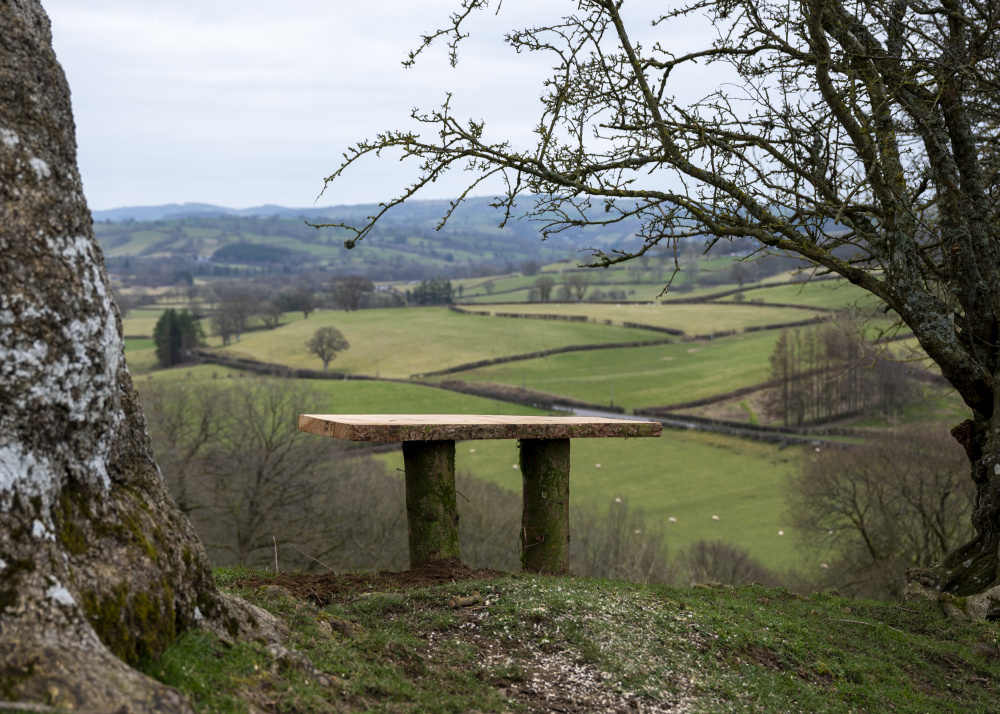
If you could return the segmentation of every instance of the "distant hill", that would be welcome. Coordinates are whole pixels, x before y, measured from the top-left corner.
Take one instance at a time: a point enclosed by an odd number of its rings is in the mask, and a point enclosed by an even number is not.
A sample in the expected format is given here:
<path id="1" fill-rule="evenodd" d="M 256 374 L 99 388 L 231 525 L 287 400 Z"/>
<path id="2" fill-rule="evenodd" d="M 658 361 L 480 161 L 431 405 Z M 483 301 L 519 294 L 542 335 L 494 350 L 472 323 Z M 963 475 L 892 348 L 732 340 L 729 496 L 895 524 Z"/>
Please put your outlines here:
<path id="1" fill-rule="evenodd" d="M 341 228 L 312 228 L 311 223 L 343 223 L 359 225 L 380 208 L 375 204 L 331 207 L 291 208 L 271 205 L 240 209 L 197 203 L 122 208 L 93 212 L 95 232 L 112 269 L 120 274 L 157 273 L 141 280 L 152 285 L 173 280 L 175 275 L 218 277 L 320 269 L 363 274 L 375 280 L 410 280 L 443 275 L 453 277 L 502 274 L 519 270 L 525 262 L 547 263 L 584 256 L 577 252 L 586 245 L 621 245 L 635 239 L 629 226 L 620 223 L 611 230 L 567 231 L 542 241 L 538 222 L 513 219 L 501 230 L 502 213 L 490 207 L 487 198 L 472 198 L 461 205 L 444 228 L 437 230 L 450 205 L 448 201 L 414 201 L 394 208 L 354 250 L 345 250 L 343 244 L 353 234 Z"/>
<path id="2" fill-rule="evenodd" d="M 240 209 L 200 203 L 154 205 L 91 211 L 95 223 L 159 222 L 209 218 L 286 218 L 318 222 L 359 224 L 380 210 L 379 204 L 365 204 L 291 208 L 272 204 Z M 504 213 L 488 205 L 492 199 L 485 197 L 470 197 L 453 213 L 443 233 L 473 232 L 497 234 Z M 395 207 L 380 220 L 380 225 L 392 229 L 401 225 L 435 231 L 449 207 L 449 200 L 414 200 Z M 639 221 L 632 219 L 604 228 L 570 228 L 549 239 L 564 245 L 615 245 L 633 236 L 640 228 Z M 515 212 L 504 228 L 502 235 L 536 239 L 540 237 L 541 221 L 518 219 L 520 212 Z M 532 196 L 521 198 L 518 208 L 524 210 L 532 205 Z"/>
<path id="3" fill-rule="evenodd" d="M 148 206 L 126 207 L 92 211 L 93 219 L 97 222 L 110 222 L 115 223 L 131 221 L 141 222 L 198 217 L 241 216 L 247 217 L 300 216 L 307 215 L 319 217 L 336 210 L 336 207 L 316 208 L 291 208 L 275 205 L 267 205 L 242 209 L 236 209 L 209 204 L 197 203 L 186 203 L 182 204 L 167 204 L 156 206 Z"/>

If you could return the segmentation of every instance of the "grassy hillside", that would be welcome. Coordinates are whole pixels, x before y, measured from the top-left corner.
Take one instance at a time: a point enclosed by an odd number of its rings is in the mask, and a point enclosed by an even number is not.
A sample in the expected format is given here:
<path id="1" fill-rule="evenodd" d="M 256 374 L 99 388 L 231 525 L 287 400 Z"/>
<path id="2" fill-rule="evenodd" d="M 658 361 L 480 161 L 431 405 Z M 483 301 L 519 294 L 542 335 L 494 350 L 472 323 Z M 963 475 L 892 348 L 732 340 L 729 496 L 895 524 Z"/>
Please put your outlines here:
<path id="1" fill-rule="evenodd" d="M 765 288 L 754 288 L 750 285 L 742 294 L 746 302 L 795 304 L 834 309 L 841 309 L 856 304 L 867 305 L 877 299 L 868 292 L 843 280 L 831 280 L 809 283 L 788 284 Z M 719 302 L 734 303 L 734 295 L 719 299 Z"/>
<path id="2" fill-rule="evenodd" d="M 286 211 L 280 216 L 207 215 L 109 223 L 96 221 L 94 231 L 106 254 L 118 270 L 128 269 L 120 262 L 126 259 L 161 259 L 210 260 L 221 250 L 214 266 L 269 266 L 293 268 L 328 266 L 377 274 L 381 269 L 406 265 L 426 266 L 447 274 L 457 266 L 488 264 L 517 270 L 526 259 L 545 263 L 565 258 L 571 243 L 560 236 L 542 243 L 535 225 L 513 221 L 502 231 L 497 228 L 500 216 L 486 205 L 485 199 L 474 199 L 457 211 L 452 221 L 442 231 L 435 230 L 448 205 L 445 201 L 416 202 L 395 208 L 353 252 L 345 250 L 342 243 L 350 235 L 340 228 L 314 229 L 305 223 L 363 223 L 376 206 L 342 206 L 320 210 Z M 618 242 L 624 235 L 608 233 L 602 241 Z M 239 250 L 241 246 L 267 246 L 270 251 Z M 211 264 L 198 267 L 211 273 Z"/>
<path id="3" fill-rule="evenodd" d="M 905 605 L 848 600 L 828 593 L 805 596 L 758 586 L 730 588 L 668 588 L 607 580 L 466 572 L 452 582 L 359 575 L 289 577 L 231 569 L 217 574 L 221 584 L 290 623 L 287 645 L 306 656 L 308 661 L 254 641 L 224 645 L 208 633 L 193 631 L 182 635 L 161 657 L 143 663 L 144 671 L 187 694 L 198 712 L 408 712 L 432 714 L 529 711 L 593 712 L 610 711 L 677 712 L 825 712 L 830 714 L 890 711 L 900 713 L 994 711 L 1000 691 L 1000 661 L 996 624 L 947 620 L 936 604 L 912 603 Z M 457 597 L 471 597 L 472 607 L 453 607 Z"/>
<path id="4" fill-rule="evenodd" d="M 439 378 L 504 383 L 563 395 L 597 404 L 609 404 L 613 400 L 614 404 L 631 408 L 663 405 L 708 397 L 767 380 L 770 376 L 769 357 L 780 331 L 768 331 L 736 335 L 712 340 L 613 350 L 559 354 L 537 359 L 495 365 Z"/>
<path id="5" fill-rule="evenodd" d="M 411 375 L 478 360 L 555 348 L 566 345 L 640 341 L 657 339 L 658 335 L 645 331 L 584 323 L 494 319 L 458 314 L 442 308 L 410 308 L 344 312 L 324 311 L 272 331 L 261 331 L 245 334 L 241 342 L 222 349 L 224 353 L 292 366 L 317 369 L 322 367 L 320 360 L 307 352 L 305 343 L 319 327 L 334 326 L 342 332 L 351 346 L 331 363 L 331 369 L 352 374 L 379 375 L 384 377 L 407 378 Z"/>
<path id="6" fill-rule="evenodd" d="M 313 400 L 299 408 L 300 413 L 439 413 L 544 415 L 550 412 L 419 385 L 391 382 L 369 381 L 309 380 L 309 390 Z M 136 380 L 139 391 L 147 381 L 191 382 L 216 381 L 224 384 L 231 378 L 249 378 L 246 373 L 206 364 L 160 371 L 152 375 L 140 376 Z"/>
<path id="7" fill-rule="evenodd" d="M 748 327 L 801 321 L 816 317 L 824 317 L 824 313 L 788 308 L 741 304 L 704 303 L 692 304 L 620 304 L 598 303 L 533 303 L 510 308 L 498 306 L 481 309 L 492 312 L 514 312 L 526 314 L 551 314 L 583 316 L 594 322 L 619 325 L 626 321 L 640 324 L 678 329 L 689 334 L 707 334 L 723 331 L 743 329 Z"/>

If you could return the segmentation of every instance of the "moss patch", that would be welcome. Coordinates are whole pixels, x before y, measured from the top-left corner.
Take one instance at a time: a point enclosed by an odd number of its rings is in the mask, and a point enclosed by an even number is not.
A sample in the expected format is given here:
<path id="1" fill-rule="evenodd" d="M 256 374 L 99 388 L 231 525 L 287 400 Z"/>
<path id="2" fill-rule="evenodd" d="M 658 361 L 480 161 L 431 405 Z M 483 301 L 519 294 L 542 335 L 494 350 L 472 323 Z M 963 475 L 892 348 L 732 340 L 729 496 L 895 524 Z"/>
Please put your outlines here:
<path id="1" fill-rule="evenodd" d="M 156 656 L 170 645 L 176 638 L 176 628 L 173 590 L 164 580 L 150 592 L 143 591 L 132 593 L 127 583 L 120 584 L 107 593 L 85 592 L 82 596 L 84 610 L 102 642 L 118 657 L 129 664 L 135 665 L 142 659 Z"/>
<path id="2" fill-rule="evenodd" d="M 18 587 L 22 573 L 35 571 L 35 563 L 30 559 L 20 559 L 11 561 L 4 559 L 8 566 L 3 570 L 0 579 L 0 614 L 8 607 L 12 608 L 18 603 Z"/>

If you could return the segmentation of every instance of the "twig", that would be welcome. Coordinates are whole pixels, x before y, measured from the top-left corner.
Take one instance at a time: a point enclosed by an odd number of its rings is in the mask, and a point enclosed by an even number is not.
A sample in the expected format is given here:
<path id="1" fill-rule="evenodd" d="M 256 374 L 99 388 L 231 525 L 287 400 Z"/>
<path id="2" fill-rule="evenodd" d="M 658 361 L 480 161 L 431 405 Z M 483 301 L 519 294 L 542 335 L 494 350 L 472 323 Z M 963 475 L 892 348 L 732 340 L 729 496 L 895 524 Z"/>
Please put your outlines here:
<path id="1" fill-rule="evenodd" d="M 291 547 L 302 555 L 322 565 L 328 569 L 332 573 L 336 574 L 336 572 L 333 568 L 313 557 L 308 555 L 297 548 L 298 547 L 293 546 Z"/>
<path id="2" fill-rule="evenodd" d="M 65 708 L 52 706 L 46 704 L 30 702 L 16 702 L 0 701 L 0 711 L 29 712 L 43 714 L 65 714 L 70 710 Z M 103 712 L 107 714 L 106 710 L 88 709 L 73 709 L 74 714 L 100 714 Z M 126 711 L 124 706 L 113 713 L 114 714 Z"/>
<path id="3" fill-rule="evenodd" d="M 828 618 L 828 621 L 849 623 L 866 625 L 869 626 L 874 627 L 877 625 L 881 625 L 888 628 L 900 633 L 901 634 L 907 634 L 902 631 L 896 628 L 888 625 L 885 623 L 872 623 L 861 621 L 845 619 L 838 619 Z"/>
<path id="4" fill-rule="evenodd" d="M 275 536 L 272 533 L 272 539 L 274 543 L 275 567 L 275 573 L 277 573 L 279 569 L 278 562 L 278 553 Z"/>

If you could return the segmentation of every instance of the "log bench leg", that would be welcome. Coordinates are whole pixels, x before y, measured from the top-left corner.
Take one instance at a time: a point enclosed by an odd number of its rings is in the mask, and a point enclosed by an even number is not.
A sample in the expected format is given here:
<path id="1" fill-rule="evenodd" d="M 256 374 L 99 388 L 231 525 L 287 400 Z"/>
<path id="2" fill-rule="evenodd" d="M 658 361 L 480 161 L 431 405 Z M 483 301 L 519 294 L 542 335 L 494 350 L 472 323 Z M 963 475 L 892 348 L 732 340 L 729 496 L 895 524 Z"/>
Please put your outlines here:
<path id="1" fill-rule="evenodd" d="M 452 557 L 460 557 L 458 528 L 459 516 L 457 508 L 455 484 L 455 442 L 450 440 L 436 441 L 403 441 L 410 566 L 414 567 L 430 561 Z"/>
<path id="2" fill-rule="evenodd" d="M 521 439 L 519 443 L 520 453 L 520 466 L 523 482 L 523 504 L 521 540 L 521 564 L 524 571 L 554 574 L 566 574 L 569 566 L 569 495 L 570 439 Z"/>

